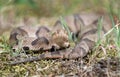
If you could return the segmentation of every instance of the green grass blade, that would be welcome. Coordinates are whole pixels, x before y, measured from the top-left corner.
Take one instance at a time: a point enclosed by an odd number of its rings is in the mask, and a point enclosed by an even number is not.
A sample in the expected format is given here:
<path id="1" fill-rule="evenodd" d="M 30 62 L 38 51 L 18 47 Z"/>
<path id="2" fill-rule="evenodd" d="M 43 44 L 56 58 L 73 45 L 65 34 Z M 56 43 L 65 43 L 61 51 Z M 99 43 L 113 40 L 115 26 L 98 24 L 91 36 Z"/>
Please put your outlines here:
<path id="1" fill-rule="evenodd" d="M 60 20 L 62 24 L 63 29 L 65 29 L 67 31 L 68 35 L 70 41 L 73 41 L 72 36 L 72 34 L 67 25 L 67 24 L 63 18 L 64 17 L 60 17 Z"/>

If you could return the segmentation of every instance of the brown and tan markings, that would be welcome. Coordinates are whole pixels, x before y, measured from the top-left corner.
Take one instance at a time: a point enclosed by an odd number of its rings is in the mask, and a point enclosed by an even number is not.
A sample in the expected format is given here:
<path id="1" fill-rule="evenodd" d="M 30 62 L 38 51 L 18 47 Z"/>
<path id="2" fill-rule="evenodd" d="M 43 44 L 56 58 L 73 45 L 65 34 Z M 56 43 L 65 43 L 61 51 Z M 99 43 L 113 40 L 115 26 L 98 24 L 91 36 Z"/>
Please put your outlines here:
<path id="1" fill-rule="evenodd" d="M 69 46 L 68 36 L 66 31 L 64 30 L 56 30 L 55 32 L 51 32 L 47 27 L 43 26 L 38 27 L 26 26 L 21 26 L 17 28 L 12 31 L 10 37 L 10 43 L 13 48 L 13 50 L 18 50 L 21 45 L 21 49 L 25 50 L 29 50 L 38 51 L 42 50 L 44 51 L 52 49 L 52 48 L 57 49 L 65 48 Z"/>
<path id="2" fill-rule="evenodd" d="M 32 61 L 44 59 L 57 58 L 70 58 L 68 59 L 83 58 L 85 56 L 86 56 L 90 49 L 92 49 L 97 41 L 99 39 L 98 34 L 98 20 L 102 17 L 103 22 L 102 23 L 101 37 L 100 38 L 102 38 L 102 37 L 106 32 L 112 28 L 111 22 L 109 16 L 107 15 L 101 15 L 93 13 L 80 13 L 82 14 L 77 14 L 69 16 L 64 17 L 65 21 L 67 24 L 69 28 L 73 34 L 74 35 L 78 38 L 78 42 L 77 40 L 75 47 L 71 47 L 66 49 L 60 50 L 55 51 L 57 52 L 48 52 L 32 58 L 24 59 L 26 60 L 10 63 L 14 65 L 15 64 L 23 63 Z M 65 32 L 63 31 L 59 31 L 59 33 L 53 33 L 55 34 L 54 41 L 53 38 L 54 37 L 49 36 L 49 30 L 48 30 L 45 28 L 43 28 L 43 33 L 40 28 L 32 29 L 34 28 L 26 30 L 28 29 L 26 28 L 20 27 L 12 31 L 11 34 L 10 40 L 16 42 L 16 44 L 18 44 L 18 40 L 16 40 L 19 35 L 22 36 L 24 36 L 27 42 L 29 42 L 28 45 L 29 48 L 30 44 L 29 46 L 30 43 L 34 44 L 28 49 L 32 50 L 36 50 L 36 48 L 40 49 L 39 46 L 42 46 L 42 49 L 48 49 L 46 48 L 46 44 L 49 48 L 49 44 L 52 44 L 50 47 L 54 46 L 59 49 L 61 47 L 68 46 L 69 44 L 68 40 L 65 39 L 69 39 L 68 38 L 67 34 L 64 35 Z M 62 25 L 60 20 L 57 20 L 52 30 L 56 31 L 58 29 L 62 29 Z M 32 35 L 36 37 L 34 40 L 31 38 L 30 38 Z M 61 38 L 62 35 L 62 39 L 60 40 L 56 40 L 60 38 Z M 27 41 L 31 39 L 32 39 L 31 41 Z M 53 41 L 52 41 L 48 41 L 52 39 Z M 56 35 L 59 34 L 59 36 Z M 53 42 L 51 43 L 49 42 Z"/>

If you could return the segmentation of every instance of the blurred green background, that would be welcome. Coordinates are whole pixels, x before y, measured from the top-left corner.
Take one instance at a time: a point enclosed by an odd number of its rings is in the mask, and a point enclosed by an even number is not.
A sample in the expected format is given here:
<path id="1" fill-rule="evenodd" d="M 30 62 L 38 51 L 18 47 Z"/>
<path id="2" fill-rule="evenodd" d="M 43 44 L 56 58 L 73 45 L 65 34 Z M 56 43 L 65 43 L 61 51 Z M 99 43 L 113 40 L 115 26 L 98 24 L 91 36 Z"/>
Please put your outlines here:
<path id="1" fill-rule="evenodd" d="M 86 12 L 94 12 L 103 13 L 107 11 L 108 12 L 112 10 L 114 13 L 118 13 L 118 9 L 120 9 L 120 0 L 0 0 L 0 10 L 2 14 L 4 11 L 4 14 L 10 13 L 11 11 L 15 13 L 16 16 L 32 15 L 33 16 L 47 16 L 45 17 L 51 16 L 62 15 L 74 13 L 77 13 L 85 11 Z"/>

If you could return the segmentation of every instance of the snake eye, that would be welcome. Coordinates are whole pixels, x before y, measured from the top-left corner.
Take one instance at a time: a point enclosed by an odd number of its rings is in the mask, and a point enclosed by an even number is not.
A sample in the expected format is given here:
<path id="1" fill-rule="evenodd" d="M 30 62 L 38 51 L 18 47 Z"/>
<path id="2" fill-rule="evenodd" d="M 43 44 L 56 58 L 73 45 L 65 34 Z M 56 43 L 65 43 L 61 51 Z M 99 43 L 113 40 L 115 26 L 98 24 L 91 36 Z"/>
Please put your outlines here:
<path id="1" fill-rule="evenodd" d="M 29 47 L 25 46 L 24 45 L 23 50 L 29 50 Z"/>

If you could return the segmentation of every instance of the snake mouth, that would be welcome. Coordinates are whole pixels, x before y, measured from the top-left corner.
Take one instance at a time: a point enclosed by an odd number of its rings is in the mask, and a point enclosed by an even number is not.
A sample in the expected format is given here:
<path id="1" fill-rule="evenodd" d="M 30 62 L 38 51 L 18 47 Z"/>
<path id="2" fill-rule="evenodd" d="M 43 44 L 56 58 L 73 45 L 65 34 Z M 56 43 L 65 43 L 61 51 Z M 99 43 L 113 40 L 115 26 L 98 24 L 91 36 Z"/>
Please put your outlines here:
<path id="1" fill-rule="evenodd" d="M 66 48 L 70 47 L 70 43 L 69 42 L 65 42 L 63 46 L 63 47 L 67 47 Z"/>

